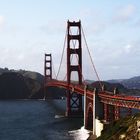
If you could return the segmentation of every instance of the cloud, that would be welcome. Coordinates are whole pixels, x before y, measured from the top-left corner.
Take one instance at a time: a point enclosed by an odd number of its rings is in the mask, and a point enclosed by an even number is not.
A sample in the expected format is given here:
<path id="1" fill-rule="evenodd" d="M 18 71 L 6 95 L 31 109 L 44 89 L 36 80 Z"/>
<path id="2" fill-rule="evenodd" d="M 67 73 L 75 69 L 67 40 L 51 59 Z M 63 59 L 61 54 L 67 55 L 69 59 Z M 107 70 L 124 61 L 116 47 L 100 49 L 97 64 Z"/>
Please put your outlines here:
<path id="1" fill-rule="evenodd" d="M 129 44 L 125 46 L 124 45 L 124 50 L 126 53 L 130 53 L 132 48 L 134 47 L 130 44 Z"/>
<path id="2" fill-rule="evenodd" d="M 3 27 L 5 23 L 5 17 L 4 16 L 0 16 L 0 29 L 3 28 Z"/>
<path id="3" fill-rule="evenodd" d="M 136 7 L 134 5 L 128 4 L 130 5 L 127 5 L 118 9 L 115 16 L 113 17 L 113 21 L 118 22 L 126 22 L 131 19 L 132 19 L 136 10 Z"/>
<path id="4" fill-rule="evenodd" d="M 119 78 L 127 78 L 132 76 L 139 75 L 140 68 L 138 65 L 140 61 L 140 50 L 139 43 L 140 45 L 140 40 L 136 40 L 128 41 L 124 40 L 122 41 L 115 40 L 111 41 L 98 41 L 98 44 L 95 43 L 91 46 L 94 46 L 94 52 L 92 48 L 90 49 L 91 51 L 91 55 L 93 51 L 93 53 L 92 57 L 94 57 L 95 66 L 97 67 L 97 71 L 102 79 Z M 86 67 L 88 67 L 87 73 L 89 72 L 88 70 L 92 68 L 87 66 L 89 66 L 89 61 L 86 61 Z M 85 54 L 85 51 L 84 52 Z M 90 72 L 91 74 L 91 71 Z"/>
<path id="5" fill-rule="evenodd" d="M 10 69 L 24 69 L 28 70 L 37 71 L 41 73 L 43 73 L 44 54 L 43 47 L 44 46 L 40 46 L 39 48 L 41 49 L 37 49 L 38 47 L 39 46 L 35 46 L 35 44 L 33 44 L 34 46 L 31 45 L 31 42 L 29 46 L 23 45 L 25 47 L 20 47 L 20 43 L 18 47 L 12 47 L 14 46 L 8 47 L 9 46 L 0 45 L 0 54 L 1 58 L 0 63 L 1 64 L 0 67 L 5 68 L 3 67 L 8 67 Z M 31 50 L 33 51 L 30 51 Z"/>
<path id="6" fill-rule="evenodd" d="M 57 34 L 64 33 L 64 31 L 66 28 L 66 23 L 59 20 L 50 20 L 44 25 L 40 26 L 40 30 L 46 34 L 49 35 L 53 35 Z"/>
<path id="7" fill-rule="evenodd" d="M 124 55 L 129 56 L 130 56 L 131 59 L 139 58 L 140 52 L 140 47 L 139 46 L 140 40 L 135 41 L 137 40 L 129 42 L 128 43 L 124 45 L 122 51 Z"/>
<path id="8" fill-rule="evenodd" d="M 120 66 L 116 65 L 112 65 L 111 68 L 115 70 L 119 70 L 120 68 Z"/>
<path id="9" fill-rule="evenodd" d="M 134 27 L 140 27 L 140 19 L 138 19 L 135 24 L 136 26 Z"/>
<path id="10" fill-rule="evenodd" d="M 105 14 L 102 10 L 98 8 L 99 9 L 95 8 L 97 7 L 91 8 L 90 7 L 86 8 L 85 7 L 81 9 L 79 15 L 79 16 L 81 20 L 81 22 L 88 35 L 99 34 L 99 35 L 103 33 L 108 25 L 108 19 L 107 19 Z"/>
<path id="11" fill-rule="evenodd" d="M 101 33 L 105 30 L 106 26 L 105 24 L 101 23 L 95 23 L 93 26 L 92 31 L 95 33 Z"/>

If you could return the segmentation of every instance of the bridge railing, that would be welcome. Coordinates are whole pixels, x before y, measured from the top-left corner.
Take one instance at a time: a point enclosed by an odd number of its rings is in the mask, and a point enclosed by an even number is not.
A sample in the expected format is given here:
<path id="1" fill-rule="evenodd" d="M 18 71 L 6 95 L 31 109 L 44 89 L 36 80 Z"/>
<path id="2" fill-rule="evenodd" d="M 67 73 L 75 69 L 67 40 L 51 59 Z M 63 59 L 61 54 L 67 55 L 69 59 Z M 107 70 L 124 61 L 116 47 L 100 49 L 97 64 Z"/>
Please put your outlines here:
<path id="1" fill-rule="evenodd" d="M 129 96 L 125 95 L 119 94 L 116 95 L 112 93 L 111 95 L 110 92 L 105 91 L 101 91 L 98 95 L 99 95 L 100 99 L 101 102 L 105 104 L 112 105 L 114 106 L 127 108 L 140 109 L 140 97 Z"/>
<path id="2" fill-rule="evenodd" d="M 101 91 L 98 95 L 100 95 L 98 96 L 102 98 L 103 97 L 113 99 L 123 100 L 132 101 L 136 101 L 140 102 L 140 97 L 128 96 L 122 93 L 118 94 L 117 95 L 112 92 L 105 91 Z"/>

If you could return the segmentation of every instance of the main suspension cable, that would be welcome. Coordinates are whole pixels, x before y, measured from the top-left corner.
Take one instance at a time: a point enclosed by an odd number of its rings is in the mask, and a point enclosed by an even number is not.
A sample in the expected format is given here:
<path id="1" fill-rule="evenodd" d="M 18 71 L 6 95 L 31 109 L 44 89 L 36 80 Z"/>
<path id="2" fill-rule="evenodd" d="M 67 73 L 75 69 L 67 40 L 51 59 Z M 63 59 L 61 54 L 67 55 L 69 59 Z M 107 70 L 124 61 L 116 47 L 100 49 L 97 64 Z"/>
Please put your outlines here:
<path id="1" fill-rule="evenodd" d="M 54 75 L 54 79 L 57 79 L 55 70 L 53 60 L 52 63 L 52 67 Z"/>
<path id="2" fill-rule="evenodd" d="M 84 32 L 83 27 L 81 26 L 83 37 L 85 42 L 86 48 L 87 46 L 88 54 L 89 54 L 92 65 L 93 69 L 94 70 L 98 80 L 101 88 L 102 88 L 102 84 L 98 74 L 95 66 L 94 63 L 93 59 L 92 59 L 90 51 L 88 46 Z"/>
<path id="3" fill-rule="evenodd" d="M 56 77 L 56 79 L 58 79 L 58 75 L 59 75 L 62 63 L 62 59 L 63 61 L 65 47 L 67 34 L 67 28 L 66 30 L 65 37 L 63 46 L 63 50 L 62 53 L 59 67 Z"/>
<path id="4" fill-rule="evenodd" d="M 67 76 L 67 70 L 65 76 L 63 79 L 63 81 L 65 81 Z M 72 62 L 73 58 L 73 54 L 71 58 L 70 56 L 70 62 Z M 75 47 L 76 45 L 76 41 L 72 44 L 74 44 Z M 71 31 L 70 30 L 70 32 L 71 32 Z"/>

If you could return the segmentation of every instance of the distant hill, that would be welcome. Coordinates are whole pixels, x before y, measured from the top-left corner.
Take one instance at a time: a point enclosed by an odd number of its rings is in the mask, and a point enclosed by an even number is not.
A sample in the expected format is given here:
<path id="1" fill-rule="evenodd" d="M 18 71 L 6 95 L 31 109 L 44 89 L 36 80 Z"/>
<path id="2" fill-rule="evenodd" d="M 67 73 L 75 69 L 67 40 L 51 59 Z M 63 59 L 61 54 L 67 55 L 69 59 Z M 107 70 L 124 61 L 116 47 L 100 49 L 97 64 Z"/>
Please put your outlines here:
<path id="1" fill-rule="evenodd" d="M 140 76 L 135 76 L 137 77 L 133 77 L 129 79 L 123 79 L 119 80 L 121 79 L 117 80 L 118 79 L 114 80 L 109 80 L 106 82 L 113 83 L 119 83 L 126 87 L 126 88 L 131 89 L 140 89 Z"/>
<path id="2" fill-rule="evenodd" d="M 140 89 L 140 76 L 136 76 L 138 77 L 135 77 L 128 79 L 122 81 L 121 83 L 126 87 L 130 89 Z"/>
<path id="3" fill-rule="evenodd" d="M 87 79 L 83 81 L 87 84 L 90 84 L 96 81 L 93 80 L 89 80 Z"/>
<path id="4" fill-rule="evenodd" d="M 113 79 L 111 80 L 107 80 L 107 82 L 112 83 L 120 83 L 125 79 Z"/>
<path id="5" fill-rule="evenodd" d="M 117 88 L 119 92 L 125 93 L 128 92 L 128 89 L 123 86 L 122 84 L 118 83 L 110 83 L 105 81 L 101 81 L 101 82 L 96 81 L 96 82 L 91 83 L 89 86 L 89 88 L 93 88 L 91 89 L 96 88 L 100 91 L 101 90 L 101 86 L 100 83 L 103 85 L 104 85 L 104 89 L 108 91 L 113 92 L 115 88 Z"/>

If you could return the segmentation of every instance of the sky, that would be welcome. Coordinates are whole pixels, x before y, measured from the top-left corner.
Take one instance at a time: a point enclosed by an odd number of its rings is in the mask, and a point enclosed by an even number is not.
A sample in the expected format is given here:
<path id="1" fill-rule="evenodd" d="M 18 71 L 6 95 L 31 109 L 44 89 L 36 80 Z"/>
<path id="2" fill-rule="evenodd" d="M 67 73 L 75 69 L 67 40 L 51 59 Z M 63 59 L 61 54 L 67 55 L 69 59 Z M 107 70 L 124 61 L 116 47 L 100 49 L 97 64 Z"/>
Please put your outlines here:
<path id="1" fill-rule="evenodd" d="M 68 1 L 64 0 L 0 0 L 0 68 L 5 68 L 6 67 L 10 69 L 21 69 L 39 72 L 43 74 L 44 66 L 44 53 L 52 53 L 53 59 L 53 63 L 55 71 L 57 71 L 59 66 L 67 24 L 67 20 L 73 21 L 77 21 L 80 19 L 82 24 L 88 45 L 98 73 L 101 80 L 130 78 L 131 77 L 140 75 L 140 0 L 72 0 Z M 83 56 L 83 74 L 85 75 L 85 79 L 94 79 L 93 75 L 93 71 L 89 61 L 87 61 Z M 84 44 L 83 46 L 82 46 L 85 51 Z M 65 67 L 64 65 L 62 69 Z"/>

